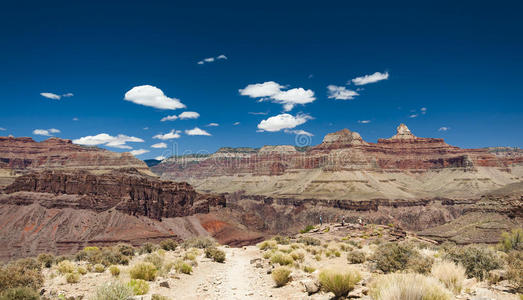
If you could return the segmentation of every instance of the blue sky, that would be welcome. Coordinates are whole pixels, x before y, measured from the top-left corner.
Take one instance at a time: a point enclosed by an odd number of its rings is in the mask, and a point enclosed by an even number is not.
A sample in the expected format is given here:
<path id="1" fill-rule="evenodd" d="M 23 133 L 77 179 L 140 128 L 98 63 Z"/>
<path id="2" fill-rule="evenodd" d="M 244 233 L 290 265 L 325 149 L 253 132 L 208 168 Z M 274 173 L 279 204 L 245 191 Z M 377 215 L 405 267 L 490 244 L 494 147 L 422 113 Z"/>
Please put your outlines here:
<path id="1" fill-rule="evenodd" d="M 202 2 L 177 1 L 163 2 L 106 1 L 26 2 L 22 3 L 2 3 L 0 15 L 0 82 L 1 88 L 0 135 L 30 136 L 39 141 L 48 137 L 32 133 L 37 129 L 47 130 L 47 134 L 72 140 L 104 133 L 109 136 L 83 139 L 113 151 L 148 150 L 138 158 L 144 159 L 168 154 L 164 148 L 151 148 L 152 144 L 166 143 L 169 151 L 175 143 L 179 152 L 214 151 L 223 146 L 245 146 L 258 147 L 269 144 L 295 144 L 297 129 L 313 134 L 306 143 L 319 144 L 325 134 L 345 128 L 359 132 L 366 141 L 374 142 L 379 138 L 392 136 L 398 123 L 406 123 L 415 135 L 425 137 L 443 137 L 449 144 L 461 147 L 523 146 L 523 20 L 520 16 L 523 5 L 516 1 L 422 1 L 404 2 L 378 1 L 323 1 L 312 4 L 280 1 Z M 136 104 L 149 101 L 158 90 L 148 87 L 124 100 L 127 91 L 140 86 L 156 86 L 166 97 L 155 98 L 160 102 L 178 101 L 187 107 L 172 110 Z M 161 121 L 166 116 L 179 116 L 183 111 L 198 112 L 199 118 Z M 329 98 L 328 85 L 344 92 L 337 98 L 351 98 L 352 91 L 359 93 L 350 100 Z M 376 82 L 360 85 L 352 79 L 373 74 Z M 172 131 L 177 138 L 162 140 L 152 137 Z M 211 135 L 189 135 L 196 127 Z M 61 96 L 60 100 L 43 97 L 45 92 Z M 267 83 L 260 90 L 248 85 Z M 301 101 L 290 110 L 283 105 Z M 197 63 L 206 58 L 214 58 L 213 62 Z M 143 142 L 121 142 L 135 139 Z M 61 132 L 49 132 L 53 127 Z M 220 126 L 206 126 L 216 122 Z"/>

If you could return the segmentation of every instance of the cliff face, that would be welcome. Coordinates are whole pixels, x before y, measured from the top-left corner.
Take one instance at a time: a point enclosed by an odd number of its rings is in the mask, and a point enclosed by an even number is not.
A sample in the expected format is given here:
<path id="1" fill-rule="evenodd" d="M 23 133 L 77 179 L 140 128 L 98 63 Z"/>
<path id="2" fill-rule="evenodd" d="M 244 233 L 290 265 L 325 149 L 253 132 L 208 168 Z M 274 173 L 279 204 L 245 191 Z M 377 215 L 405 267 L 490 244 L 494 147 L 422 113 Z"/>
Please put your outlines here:
<path id="1" fill-rule="evenodd" d="M 74 144 L 69 140 L 54 138 L 50 138 L 41 142 L 36 142 L 30 138 L 26 137 L 15 138 L 13 137 L 0 137 L 0 187 L 9 184 L 16 175 L 30 171 L 37 170 L 60 169 L 67 169 L 72 170 L 76 169 L 91 170 L 98 172 L 121 168 L 135 168 L 143 172 L 149 172 L 145 163 L 128 153 L 116 153 L 95 147 L 87 147 Z"/>
<path id="2" fill-rule="evenodd" d="M 487 149 L 462 149 L 446 144 L 443 139 L 415 137 L 405 125 L 401 124 L 397 129 L 397 134 L 387 139 L 379 139 L 377 143 L 365 142 L 358 133 L 346 129 L 326 135 L 321 144 L 308 148 L 304 151 L 297 151 L 293 146 L 267 146 L 257 150 L 235 152 L 231 149 L 226 156 L 218 152 L 194 162 L 179 156 L 176 160 L 167 160 L 153 167 L 152 171 L 167 179 L 188 181 L 199 190 L 218 192 L 232 192 L 243 190 L 250 194 L 258 194 L 270 196 L 287 196 L 307 198 L 368 200 L 373 198 L 404 199 L 440 196 L 455 197 L 477 196 L 489 191 L 520 180 L 523 176 L 523 154 L 513 151 L 508 154 L 498 155 Z"/>

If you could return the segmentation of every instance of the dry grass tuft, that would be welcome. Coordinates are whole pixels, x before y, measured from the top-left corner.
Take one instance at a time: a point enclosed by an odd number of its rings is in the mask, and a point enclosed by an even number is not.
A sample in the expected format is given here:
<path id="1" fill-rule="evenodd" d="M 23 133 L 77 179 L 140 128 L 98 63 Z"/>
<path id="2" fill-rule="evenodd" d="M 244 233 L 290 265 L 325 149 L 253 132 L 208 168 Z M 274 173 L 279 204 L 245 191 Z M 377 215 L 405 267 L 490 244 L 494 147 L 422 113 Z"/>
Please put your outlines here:
<path id="1" fill-rule="evenodd" d="M 431 274 L 437 279 L 443 283 L 447 288 L 457 294 L 460 294 L 463 284 L 463 282 L 466 278 L 466 272 L 465 268 L 452 262 L 448 261 L 444 261 L 436 263 L 432 267 Z"/>
<path id="2" fill-rule="evenodd" d="M 324 270 L 320 272 L 319 276 L 319 280 L 323 289 L 328 292 L 334 293 L 336 297 L 346 296 L 354 287 L 361 279 L 361 275 L 356 270 L 348 269 L 343 272 L 331 270 Z"/>
<path id="3" fill-rule="evenodd" d="M 374 300 L 379 300 L 403 299 L 407 300 L 412 299 L 435 300 L 449 300 L 453 299 L 452 293 L 445 288 L 437 279 L 414 273 L 394 273 L 380 276 L 378 279 L 371 284 L 369 293 Z"/>
<path id="4" fill-rule="evenodd" d="M 272 271 L 272 275 L 271 275 L 276 285 L 276 286 L 280 287 L 285 285 L 290 280 L 290 276 L 291 272 L 290 270 L 284 267 L 279 267 Z"/>

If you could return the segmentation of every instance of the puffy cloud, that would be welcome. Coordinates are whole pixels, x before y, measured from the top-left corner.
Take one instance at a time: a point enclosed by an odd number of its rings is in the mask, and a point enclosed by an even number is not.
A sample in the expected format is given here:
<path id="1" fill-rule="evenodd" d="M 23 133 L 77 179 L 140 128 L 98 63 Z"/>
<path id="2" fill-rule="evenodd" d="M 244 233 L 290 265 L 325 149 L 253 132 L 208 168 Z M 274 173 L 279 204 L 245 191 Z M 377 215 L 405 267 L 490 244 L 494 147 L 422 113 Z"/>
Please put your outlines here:
<path id="1" fill-rule="evenodd" d="M 212 136 L 208 132 L 197 127 L 194 128 L 190 130 L 185 130 L 185 133 L 188 135 L 195 135 L 208 136 Z"/>
<path id="2" fill-rule="evenodd" d="M 35 135 L 50 136 L 55 133 L 59 133 L 62 132 L 58 129 L 52 128 L 48 129 L 36 129 L 31 132 Z"/>
<path id="3" fill-rule="evenodd" d="M 161 161 L 167 158 L 164 156 L 160 156 L 162 155 L 155 157 L 155 160 L 160 160 Z"/>
<path id="4" fill-rule="evenodd" d="M 374 73 L 374 74 L 358 77 L 351 80 L 355 85 L 365 85 L 370 83 L 374 83 L 379 81 L 388 79 L 389 75 L 388 72 L 383 73 L 377 72 Z"/>
<path id="5" fill-rule="evenodd" d="M 244 96 L 248 96 L 252 98 L 268 98 L 275 102 L 283 105 L 285 111 L 290 111 L 297 104 L 306 104 L 315 101 L 314 92 L 311 90 L 306 90 L 302 88 L 295 88 L 285 91 L 281 91 L 285 87 L 273 81 L 263 82 L 265 83 L 251 84 L 242 89 L 239 89 L 239 93 Z"/>
<path id="6" fill-rule="evenodd" d="M 446 127 L 445 126 L 441 127 L 437 130 L 440 131 L 446 131 L 450 130 L 450 127 Z"/>
<path id="7" fill-rule="evenodd" d="M 314 136 L 312 133 L 302 130 L 293 130 L 285 129 L 284 132 L 286 133 L 299 135 Z"/>
<path id="8" fill-rule="evenodd" d="M 337 100 L 350 100 L 354 99 L 354 97 L 359 95 L 356 91 L 350 90 L 343 86 L 329 85 L 328 87 L 327 85 L 328 94 L 328 98 L 333 98 Z"/>
<path id="9" fill-rule="evenodd" d="M 240 125 L 240 122 L 234 122 L 233 125 L 236 126 Z"/>
<path id="10" fill-rule="evenodd" d="M 202 65 L 206 63 L 216 62 L 214 61 L 219 60 L 225 60 L 229 59 L 223 54 L 220 55 L 216 57 L 212 57 L 204 58 L 204 59 L 197 62 L 197 64 Z"/>
<path id="11" fill-rule="evenodd" d="M 308 115 L 304 114 L 299 114 L 295 116 L 285 113 L 284 114 L 280 114 L 261 121 L 257 126 L 260 131 L 276 132 L 285 129 L 291 129 L 304 123 L 313 118 Z"/>
<path id="12" fill-rule="evenodd" d="M 124 99 L 133 103 L 156 108 L 161 109 L 167 109 L 172 110 L 187 107 L 178 99 L 174 98 L 170 98 L 165 95 L 162 90 L 156 87 L 150 85 L 134 86 L 132 89 L 125 93 Z"/>
<path id="13" fill-rule="evenodd" d="M 157 148 L 158 149 L 163 148 L 167 148 L 167 144 L 162 142 L 161 143 L 157 143 L 150 146 L 153 148 Z"/>
<path id="14" fill-rule="evenodd" d="M 174 129 L 169 132 L 170 133 L 162 134 L 158 134 L 154 136 L 153 135 L 153 139 L 167 140 L 171 139 L 175 139 L 180 138 L 181 134 L 180 136 L 181 131 L 177 130 L 175 131 Z"/>
<path id="15" fill-rule="evenodd" d="M 178 116 L 174 115 L 170 115 L 170 116 L 163 117 L 161 120 L 161 122 L 168 121 L 172 121 L 178 119 Z"/>
<path id="16" fill-rule="evenodd" d="M 129 151 L 132 155 L 136 156 L 144 154 L 150 152 L 149 150 L 143 149 L 139 149 L 135 150 Z"/>
<path id="17" fill-rule="evenodd" d="M 186 111 L 177 116 L 182 120 L 185 119 L 195 119 L 199 117 L 200 115 L 199 113 L 190 111 Z"/>
<path id="18" fill-rule="evenodd" d="M 71 97 L 75 95 L 72 93 L 68 93 L 60 95 L 53 93 L 45 92 L 41 92 L 40 95 L 46 98 L 55 100 L 59 100 L 63 97 Z"/>
<path id="19" fill-rule="evenodd" d="M 118 148 L 123 149 L 131 149 L 133 148 L 125 143 L 130 142 L 144 142 L 143 139 L 131 136 L 120 134 L 116 136 L 112 136 L 106 133 L 102 133 L 94 136 L 87 136 L 76 139 L 73 140 L 73 143 L 83 145 L 93 146 L 94 145 L 104 145 L 108 147 Z"/>
<path id="20" fill-rule="evenodd" d="M 6 131 L 6 128 L 0 127 L 0 131 Z"/>
<path id="21" fill-rule="evenodd" d="M 370 120 L 358 120 L 358 123 L 365 124 L 367 124 L 371 122 Z"/>
<path id="22" fill-rule="evenodd" d="M 413 114 L 409 115 L 409 118 L 417 118 L 418 116 L 418 114 Z"/>
<path id="23" fill-rule="evenodd" d="M 216 127 L 220 125 L 217 123 L 210 123 L 206 126 L 211 127 Z"/>

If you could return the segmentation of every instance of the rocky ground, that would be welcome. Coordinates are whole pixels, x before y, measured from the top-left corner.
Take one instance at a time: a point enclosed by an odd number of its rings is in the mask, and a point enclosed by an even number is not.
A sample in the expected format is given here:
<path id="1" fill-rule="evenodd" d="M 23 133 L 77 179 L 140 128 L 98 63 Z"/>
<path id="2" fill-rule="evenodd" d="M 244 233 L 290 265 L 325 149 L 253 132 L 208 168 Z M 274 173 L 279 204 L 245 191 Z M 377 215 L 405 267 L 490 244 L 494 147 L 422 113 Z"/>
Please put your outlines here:
<path id="1" fill-rule="evenodd" d="M 377 270 L 374 263 L 368 260 L 362 263 L 350 264 L 347 259 L 347 252 L 352 247 L 358 248 L 369 257 L 379 248 L 380 243 L 391 241 L 409 241 L 431 246 L 433 242 L 402 230 L 387 226 L 372 225 L 362 226 L 354 224 L 330 224 L 318 226 L 307 233 L 299 234 L 289 241 L 285 239 L 269 242 L 277 248 L 262 251 L 259 246 L 248 246 L 240 248 L 220 247 L 226 254 L 225 263 L 219 263 L 205 257 L 203 250 L 185 249 L 178 247 L 176 251 L 160 252 L 164 263 L 183 258 L 187 252 L 199 253 L 193 263 L 193 271 L 191 275 L 178 273 L 172 270 L 149 283 L 150 289 L 147 294 L 134 299 L 150 300 L 154 293 L 172 299 L 331 299 L 335 295 L 320 290 L 317 277 L 320 270 L 327 269 L 345 269 L 349 267 L 358 271 L 363 278 L 349 294 L 349 298 L 372 299 L 369 294 L 369 285 L 381 272 Z M 82 277 L 78 283 L 69 284 L 53 267 L 45 271 L 44 296 L 54 299 L 61 294 L 67 299 L 90 299 L 98 285 L 117 280 L 126 282 L 130 280 L 129 269 L 135 264 L 143 260 L 146 255 L 134 256 L 129 266 L 120 266 L 121 274 L 117 277 L 112 276 L 108 270 L 102 273 L 88 273 Z M 503 280 L 490 284 L 485 281 L 480 282 L 474 278 L 465 280 L 461 292 L 454 295 L 455 299 L 519 299 L 517 295 L 511 292 L 508 283 Z M 295 250 L 304 254 L 303 259 L 298 259 L 287 267 L 292 270 L 290 282 L 282 287 L 276 287 L 270 273 L 279 265 L 271 262 L 267 253 L 281 251 L 285 253 Z M 303 237 L 320 240 L 320 245 L 308 245 L 296 242 Z M 438 251 L 428 248 L 420 250 L 423 255 L 438 259 Z M 311 268 L 310 273 L 304 271 L 305 267 Z"/>

